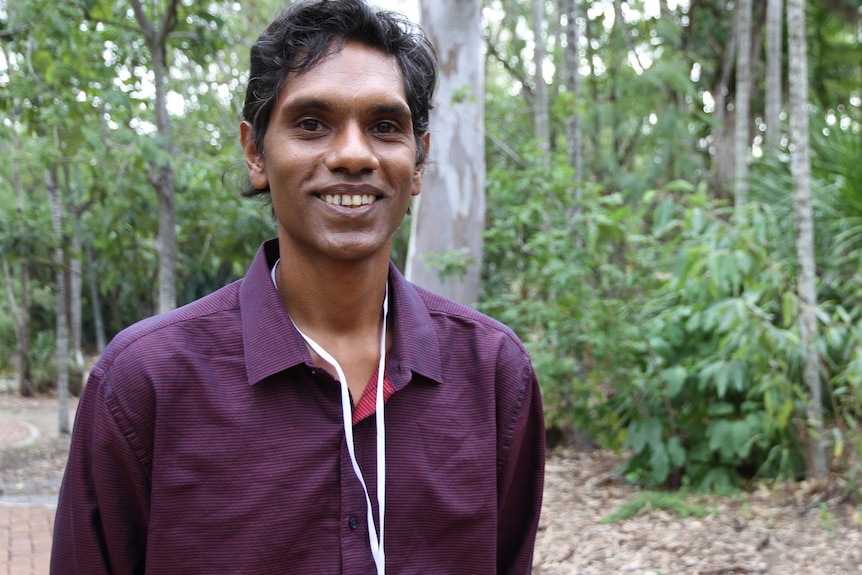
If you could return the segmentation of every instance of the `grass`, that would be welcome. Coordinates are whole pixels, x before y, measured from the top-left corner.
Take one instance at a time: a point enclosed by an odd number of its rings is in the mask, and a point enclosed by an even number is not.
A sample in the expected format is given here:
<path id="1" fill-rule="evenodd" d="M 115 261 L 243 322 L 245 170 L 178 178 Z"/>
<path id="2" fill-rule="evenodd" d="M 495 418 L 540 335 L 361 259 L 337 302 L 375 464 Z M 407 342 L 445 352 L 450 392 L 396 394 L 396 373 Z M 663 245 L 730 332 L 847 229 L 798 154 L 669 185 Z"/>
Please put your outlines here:
<path id="1" fill-rule="evenodd" d="M 646 491 L 639 494 L 602 519 L 601 524 L 607 524 L 622 521 L 635 516 L 645 509 L 658 509 L 673 512 L 682 519 L 691 516 L 701 518 L 709 515 L 715 511 L 703 504 L 694 500 L 691 496 L 681 492 L 664 492 Z"/>

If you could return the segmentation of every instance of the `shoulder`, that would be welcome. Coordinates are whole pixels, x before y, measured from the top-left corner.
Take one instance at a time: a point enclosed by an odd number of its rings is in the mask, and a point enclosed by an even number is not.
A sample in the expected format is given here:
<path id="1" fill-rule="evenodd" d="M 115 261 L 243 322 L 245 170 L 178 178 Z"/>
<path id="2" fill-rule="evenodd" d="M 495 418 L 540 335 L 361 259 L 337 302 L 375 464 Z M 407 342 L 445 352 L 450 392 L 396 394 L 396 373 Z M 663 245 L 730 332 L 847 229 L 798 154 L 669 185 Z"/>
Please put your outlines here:
<path id="1" fill-rule="evenodd" d="M 530 356 L 522 342 L 513 330 L 499 321 L 472 308 L 453 301 L 405 281 L 400 300 L 406 304 L 397 318 L 402 324 L 395 327 L 402 347 L 400 351 L 414 370 L 439 381 L 458 381 L 475 389 L 483 388 L 496 389 L 496 393 L 518 396 L 531 386 L 535 376 Z"/>
<path id="2" fill-rule="evenodd" d="M 513 330 L 499 321 L 474 309 L 408 283 L 408 288 L 421 303 L 414 309 L 423 309 L 424 323 L 418 330 L 419 345 L 412 342 L 409 350 L 413 353 L 411 365 L 435 368 L 439 358 L 440 381 L 446 386 L 450 385 L 459 390 L 459 401 L 468 402 L 471 397 L 493 407 L 502 445 L 508 445 L 525 415 L 530 412 L 534 403 L 541 409 L 539 385 L 529 352 Z M 433 333 L 432 337 L 427 336 L 428 331 Z M 411 331 L 409 338 L 416 334 Z"/>
<path id="3" fill-rule="evenodd" d="M 243 280 L 238 280 L 200 299 L 169 312 L 142 320 L 124 329 L 114 337 L 93 369 L 92 374 L 100 377 L 118 368 L 124 371 L 135 370 L 145 373 L 145 366 L 149 369 L 181 353 L 199 353 L 208 349 L 215 351 L 239 333 L 239 287 Z"/>
<path id="4" fill-rule="evenodd" d="M 527 353 L 520 339 L 512 329 L 499 321 L 475 309 L 453 301 L 415 285 L 409 284 L 427 308 L 430 318 L 435 324 L 438 330 L 443 330 L 447 337 L 483 338 L 486 342 L 490 338 L 506 348 L 511 347 L 513 351 L 522 352 L 526 357 Z"/>
<path id="5" fill-rule="evenodd" d="M 163 407 L 180 406 L 178 399 L 203 400 L 201 393 L 222 373 L 233 373 L 222 368 L 226 364 L 233 364 L 242 354 L 238 298 L 240 280 L 193 302 L 169 312 L 142 320 L 126 328 L 114 337 L 90 372 L 79 406 L 75 427 L 82 433 L 96 433 L 106 429 L 116 429 L 133 449 L 140 462 L 145 466 L 149 465 L 158 412 Z"/>

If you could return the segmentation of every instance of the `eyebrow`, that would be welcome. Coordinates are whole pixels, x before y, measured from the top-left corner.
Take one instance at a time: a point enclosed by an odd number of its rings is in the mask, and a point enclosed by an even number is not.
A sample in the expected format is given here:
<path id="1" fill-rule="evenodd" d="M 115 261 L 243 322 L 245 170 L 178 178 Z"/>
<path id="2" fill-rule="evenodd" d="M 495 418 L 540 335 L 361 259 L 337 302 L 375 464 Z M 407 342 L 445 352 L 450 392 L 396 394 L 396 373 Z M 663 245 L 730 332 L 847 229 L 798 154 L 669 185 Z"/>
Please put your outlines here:
<path id="1" fill-rule="evenodd" d="M 337 107 L 331 101 L 315 97 L 301 98 L 289 103 L 282 109 L 287 110 L 318 110 L 326 112 L 333 112 Z M 412 116 L 410 108 L 406 104 L 396 103 L 382 102 L 374 105 L 365 111 L 373 115 Z"/>

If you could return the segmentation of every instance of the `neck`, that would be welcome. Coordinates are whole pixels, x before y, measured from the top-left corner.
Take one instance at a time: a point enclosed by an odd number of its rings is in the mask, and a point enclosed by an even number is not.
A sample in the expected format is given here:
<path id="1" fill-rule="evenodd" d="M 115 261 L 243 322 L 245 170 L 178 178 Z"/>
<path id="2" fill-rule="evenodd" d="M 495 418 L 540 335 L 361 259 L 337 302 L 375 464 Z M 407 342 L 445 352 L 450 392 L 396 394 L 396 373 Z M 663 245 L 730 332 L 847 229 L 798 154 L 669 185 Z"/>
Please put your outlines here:
<path id="1" fill-rule="evenodd" d="M 312 337 L 341 337 L 365 333 L 377 333 L 380 328 L 381 313 L 388 277 L 389 259 L 383 260 L 328 264 L 313 264 L 282 249 L 280 263 L 276 273 L 279 294 L 286 309 L 297 326 Z"/>

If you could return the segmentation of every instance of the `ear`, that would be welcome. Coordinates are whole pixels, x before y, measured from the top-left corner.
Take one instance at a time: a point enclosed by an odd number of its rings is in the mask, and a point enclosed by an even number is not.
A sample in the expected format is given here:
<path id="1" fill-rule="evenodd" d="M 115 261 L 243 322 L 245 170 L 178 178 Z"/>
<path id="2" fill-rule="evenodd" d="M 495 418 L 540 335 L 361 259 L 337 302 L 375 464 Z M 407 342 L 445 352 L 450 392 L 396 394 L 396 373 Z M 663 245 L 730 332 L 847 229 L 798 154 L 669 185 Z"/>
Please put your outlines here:
<path id="1" fill-rule="evenodd" d="M 240 125 L 240 131 L 241 143 L 244 153 L 246 165 L 250 181 L 253 187 L 257 189 L 263 190 L 268 188 L 268 180 L 265 169 L 265 163 L 263 155 L 259 150 L 255 142 L 252 125 L 247 121 L 243 121 Z"/>
<path id="2" fill-rule="evenodd" d="M 430 132 L 426 132 L 422 137 L 425 151 L 423 163 L 415 167 L 413 179 L 413 187 L 410 195 L 416 196 L 419 195 L 421 191 L 422 179 L 424 172 L 425 166 L 427 163 L 430 150 Z"/>

